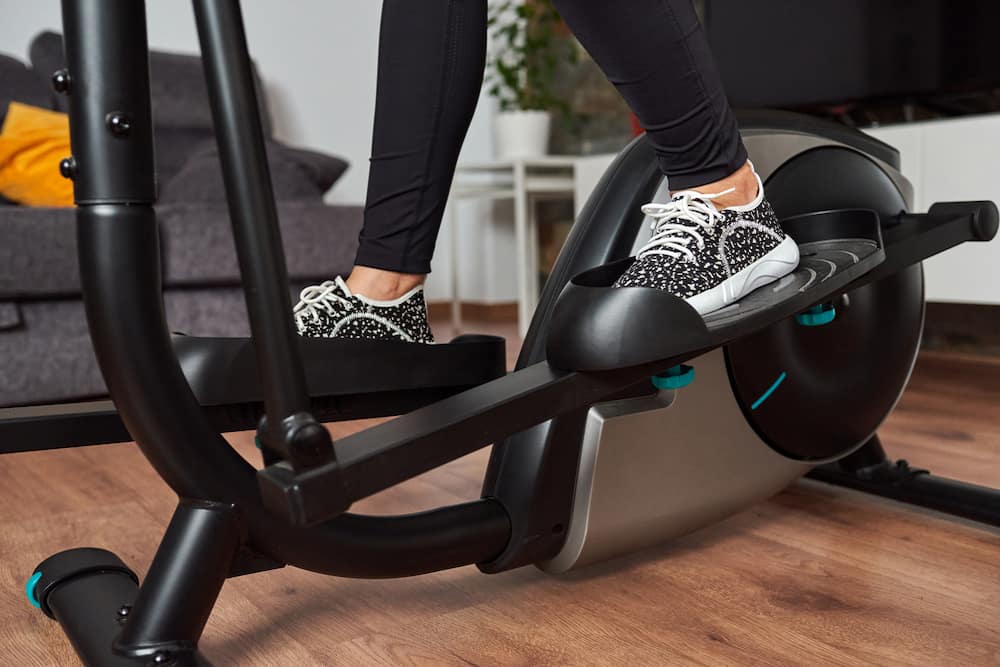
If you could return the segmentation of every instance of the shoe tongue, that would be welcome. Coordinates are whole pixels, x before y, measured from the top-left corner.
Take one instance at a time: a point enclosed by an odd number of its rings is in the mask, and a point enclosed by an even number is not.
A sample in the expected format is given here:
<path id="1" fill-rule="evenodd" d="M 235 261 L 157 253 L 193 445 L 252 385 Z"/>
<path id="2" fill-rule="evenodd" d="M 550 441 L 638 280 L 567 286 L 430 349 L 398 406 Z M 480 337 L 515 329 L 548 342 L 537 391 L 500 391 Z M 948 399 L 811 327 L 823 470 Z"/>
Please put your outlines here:
<path id="1" fill-rule="evenodd" d="M 341 276 L 337 276 L 335 280 L 335 284 L 340 288 L 344 295 L 350 298 L 354 296 L 352 292 L 346 283 Z"/>
<path id="2" fill-rule="evenodd" d="M 673 194 L 671 201 L 678 201 L 687 200 L 688 202 L 695 201 L 708 205 L 718 211 L 722 211 L 716 204 L 713 199 L 719 195 L 712 193 L 704 193 L 693 190 L 685 190 Z"/>

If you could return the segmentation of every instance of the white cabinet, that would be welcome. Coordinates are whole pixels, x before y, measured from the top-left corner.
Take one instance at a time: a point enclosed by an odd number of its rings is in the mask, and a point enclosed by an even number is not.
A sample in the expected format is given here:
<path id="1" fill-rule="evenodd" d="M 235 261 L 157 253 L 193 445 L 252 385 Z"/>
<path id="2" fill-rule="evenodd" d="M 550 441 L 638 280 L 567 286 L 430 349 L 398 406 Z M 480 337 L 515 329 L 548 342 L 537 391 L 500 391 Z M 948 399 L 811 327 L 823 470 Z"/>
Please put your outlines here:
<path id="1" fill-rule="evenodd" d="M 869 134 L 899 149 L 901 153 L 903 174 L 913 182 L 915 192 L 915 210 L 922 213 L 932 204 L 939 201 L 982 200 L 1000 201 L 1000 113 L 966 118 L 923 122 L 866 130 Z M 925 262 L 926 292 L 928 301 L 1000 304 L 1000 240 L 989 243 L 966 243 Z"/>

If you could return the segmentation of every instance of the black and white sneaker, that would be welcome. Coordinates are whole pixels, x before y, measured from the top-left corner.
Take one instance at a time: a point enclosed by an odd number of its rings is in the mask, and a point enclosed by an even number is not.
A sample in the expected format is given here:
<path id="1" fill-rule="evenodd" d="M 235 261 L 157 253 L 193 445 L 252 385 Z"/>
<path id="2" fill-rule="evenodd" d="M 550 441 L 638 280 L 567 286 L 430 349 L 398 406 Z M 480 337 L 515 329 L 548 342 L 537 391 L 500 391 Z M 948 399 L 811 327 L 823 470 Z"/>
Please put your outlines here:
<path id="1" fill-rule="evenodd" d="M 390 301 L 372 300 L 352 293 L 341 277 L 303 289 L 298 303 L 294 308 L 294 317 L 299 334 L 306 337 L 329 338 L 349 338 L 371 340 L 400 340 L 405 342 L 434 343 L 433 337 L 428 323 L 427 310 L 422 287 L 415 288 L 397 299 Z"/>
<path id="2" fill-rule="evenodd" d="M 691 191 L 678 192 L 665 204 L 653 203 L 643 206 L 642 211 L 652 219 L 652 238 L 638 252 L 634 264 L 615 282 L 615 287 L 648 287 L 661 289 L 682 298 L 703 315 L 725 307 L 760 287 L 776 280 L 793 271 L 799 263 L 798 245 L 784 233 L 770 204 L 765 200 L 761 182 L 758 176 L 758 196 L 749 205 L 717 209 L 711 201 L 729 192 L 707 194 Z"/>

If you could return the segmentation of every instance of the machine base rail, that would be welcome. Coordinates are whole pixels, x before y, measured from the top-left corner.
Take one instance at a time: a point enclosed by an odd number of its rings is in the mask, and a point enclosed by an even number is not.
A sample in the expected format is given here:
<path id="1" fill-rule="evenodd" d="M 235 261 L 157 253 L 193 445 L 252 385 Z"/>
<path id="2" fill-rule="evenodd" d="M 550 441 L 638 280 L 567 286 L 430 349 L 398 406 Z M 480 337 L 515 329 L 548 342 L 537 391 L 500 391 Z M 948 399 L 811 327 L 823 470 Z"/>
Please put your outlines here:
<path id="1" fill-rule="evenodd" d="M 904 460 L 895 461 L 887 460 L 876 464 L 854 470 L 846 468 L 837 462 L 819 466 L 807 474 L 809 478 L 829 484 L 840 486 L 968 519 L 1000 528 L 1000 490 L 933 475 L 929 471 L 912 467 Z"/>
<path id="2" fill-rule="evenodd" d="M 110 399 L 77 403 L 0 408 L 0 454 L 5 454 L 124 442 L 133 440 Z"/>

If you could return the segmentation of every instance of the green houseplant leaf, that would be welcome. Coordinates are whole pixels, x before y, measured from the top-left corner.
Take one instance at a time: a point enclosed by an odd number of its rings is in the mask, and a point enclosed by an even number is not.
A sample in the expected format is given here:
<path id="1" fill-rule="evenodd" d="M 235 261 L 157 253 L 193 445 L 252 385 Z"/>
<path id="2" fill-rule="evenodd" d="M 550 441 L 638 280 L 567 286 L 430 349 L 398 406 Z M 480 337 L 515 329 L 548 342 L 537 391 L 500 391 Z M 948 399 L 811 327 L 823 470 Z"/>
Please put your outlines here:
<path id="1" fill-rule="evenodd" d="M 497 99 L 501 110 L 545 110 L 568 116 L 570 111 L 569 105 L 555 94 L 553 85 L 561 63 L 577 61 L 577 50 L 573 41 L 562 32 L 562 20 L 550 0 L 496 0 L 491 2 L 488 23 L 493 49 L 488 59 L 486 82 L 487 92 Z"/>

